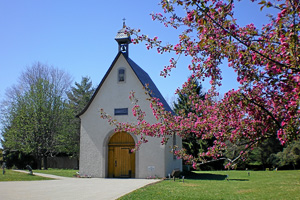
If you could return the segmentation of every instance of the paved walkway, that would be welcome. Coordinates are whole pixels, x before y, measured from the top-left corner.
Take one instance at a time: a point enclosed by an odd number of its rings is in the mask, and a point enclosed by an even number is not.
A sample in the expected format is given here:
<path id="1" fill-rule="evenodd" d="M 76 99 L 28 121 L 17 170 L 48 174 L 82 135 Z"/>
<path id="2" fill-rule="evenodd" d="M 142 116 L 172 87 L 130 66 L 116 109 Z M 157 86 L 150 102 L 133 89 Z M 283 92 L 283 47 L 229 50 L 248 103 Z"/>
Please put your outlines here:
<path id="1" fill-rule="evenodd" d="M 160 180 L 134 179 L 120 179 L 98 178 L 69 178 L 51 175 L 35 173 L 33 174 L 53 178 L 56 180 L 36 181 L 27 181 L 5 182 L 0 182 L 0 199 L 7 200 L 99 200 L 109 200 L 116 199 L 139 188 L 152 183 L 158 182 Z"/>

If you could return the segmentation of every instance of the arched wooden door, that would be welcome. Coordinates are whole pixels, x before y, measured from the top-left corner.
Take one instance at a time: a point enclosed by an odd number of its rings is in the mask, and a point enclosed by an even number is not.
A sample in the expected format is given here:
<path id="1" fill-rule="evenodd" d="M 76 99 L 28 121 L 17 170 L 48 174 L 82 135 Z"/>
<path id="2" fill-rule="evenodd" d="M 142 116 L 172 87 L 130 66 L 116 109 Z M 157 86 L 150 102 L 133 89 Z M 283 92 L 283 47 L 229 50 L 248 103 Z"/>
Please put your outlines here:
<path id="1" fill-rule="evenodd" d="M 130 150 L 134 148 L 135 144 L 134 140 L 131 135 L 125 132 L 116 132 L 110 139 L 108 145 L 108 177 L 113 178 L 113 177 L 118 178 L 124 177 L 125 178 L 134 178 L 135 176 L 135 153 L 130 152 L 132 151 Z"/>

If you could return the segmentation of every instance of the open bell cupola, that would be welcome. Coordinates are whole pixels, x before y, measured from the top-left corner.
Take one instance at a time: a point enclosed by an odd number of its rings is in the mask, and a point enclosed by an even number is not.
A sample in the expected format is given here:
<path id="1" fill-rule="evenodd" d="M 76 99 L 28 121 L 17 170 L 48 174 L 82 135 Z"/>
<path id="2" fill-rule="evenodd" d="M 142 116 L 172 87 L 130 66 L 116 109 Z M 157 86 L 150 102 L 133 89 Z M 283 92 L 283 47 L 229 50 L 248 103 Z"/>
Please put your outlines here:
<path id="1" fill-rule="evenodd" d="M 123 28 L 120 30 L 118 32 L 115 38 L 115 39 L 118 43 L 118 51 L 120 51 L 127 57 L 128 57 L 129 51 L 129 45 L 131 42 L 131 38 L 129 34 L 128 32 L 127 34 L 125 22 L 124 20 L 123 24 Z"/>

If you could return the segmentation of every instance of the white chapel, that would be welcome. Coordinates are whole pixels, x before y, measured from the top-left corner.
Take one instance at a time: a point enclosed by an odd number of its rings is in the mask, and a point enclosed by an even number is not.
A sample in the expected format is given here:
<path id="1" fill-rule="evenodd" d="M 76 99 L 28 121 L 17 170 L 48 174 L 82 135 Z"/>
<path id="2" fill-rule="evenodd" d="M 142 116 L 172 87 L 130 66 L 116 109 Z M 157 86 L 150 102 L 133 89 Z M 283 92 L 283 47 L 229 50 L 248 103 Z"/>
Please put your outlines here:
<path id="1" fill-rule="evenodd" d="M 129 45 L 132 39 L 125 32 L 126 28 L 124 23 L 122 28 L 117 34 L 115 38 L 118 44 L 118 52 L 112 63 L 96 90 L 91 99 L 82 112 L 78 115 L 81 120 L 80 151 L 80 157 L 79 172 L 81 176 L 85 176 L 109 178 L 131 178 L 166 177 L 175 169 L 182 170 L 182 161 L 176 158 L 171 151 L 174 142 L 180 147 L 182 142 L 180 137 L 170 138 L 168 144 L 162 146 L 159 138 L 147 138 L 149 142 L 141 145 L 140 149 L 134 153 L 130 151 L 138 141 L 138 137 L 133 133 L 119 132 L 115 132 L 115 128 L 110 125 L 107 120 L 100 118 L 100 109 L 104 109 L 105 112 L 116 119 L 120 122 L 137 122 L 131 111 L 132 105 L 129 99 L 130 91 L 135 91 L 135 95 L 139 100 L 139 104 L 146 113 L 146 121 L 153 123 L 157 122 L 150 108 L 150 103 L 146 100 L 148 97 L 143 87 L 147 84 L 152 96 L 159 98 L 167 110 L 171 110 L 167 103 L 147 73 L 132 60 L 129 57 Z"/>

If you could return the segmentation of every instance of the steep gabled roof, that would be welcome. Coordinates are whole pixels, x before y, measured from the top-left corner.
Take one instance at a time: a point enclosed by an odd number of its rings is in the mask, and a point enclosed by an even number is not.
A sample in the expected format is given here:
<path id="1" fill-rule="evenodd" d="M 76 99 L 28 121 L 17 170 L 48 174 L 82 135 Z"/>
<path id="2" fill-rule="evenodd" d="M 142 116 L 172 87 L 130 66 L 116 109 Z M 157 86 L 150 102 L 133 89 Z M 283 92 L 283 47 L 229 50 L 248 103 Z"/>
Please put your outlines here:
<path id="1" fill-rule="evenodd" d="M 160 99 L 160 102 L 163 103 L 164 106 L 167 111 L 171 111 L 172 113 L 172 110 L 152 80 L 148 74 L 133 61 L 129 58 L 123 55 L 123 54 L 120 50 L 119 52 L 112 63 L 110 67 L 103 78 L 98 86 L 95 91 L 92 97 L 85 107 L 77 116 L 78 117 L 85 113 L 85 112 L 88 108 L 92 102 L 102 86 L 112 69 L 117 61 L 122 54 L 138 78 L 141 83 L 144 87 L 147 86 L 151 92 L 150 96 Z"/>
<path id="2" fill-rule="evenodd" d="M 163 103 L 164 106 L 167 111 L 172 111 L 168 104 L 158 89 L 148 74 L 133 61 L 129 58 L 126 59 L 129 64 L 144 87 L 147 85 L 149 89 L 151 92 L 150 96 L 160 99 L 160 102 Z"/>

